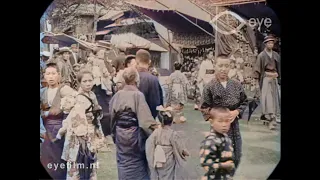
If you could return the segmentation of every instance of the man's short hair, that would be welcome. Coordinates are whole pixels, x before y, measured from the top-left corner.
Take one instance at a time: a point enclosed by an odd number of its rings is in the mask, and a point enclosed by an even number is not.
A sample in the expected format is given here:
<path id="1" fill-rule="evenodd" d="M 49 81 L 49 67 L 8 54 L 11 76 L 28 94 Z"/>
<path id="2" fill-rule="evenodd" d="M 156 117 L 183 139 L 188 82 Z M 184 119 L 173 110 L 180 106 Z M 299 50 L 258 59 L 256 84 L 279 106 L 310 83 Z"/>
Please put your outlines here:
<path id="1" fill-rule="evenodd" d="M 216 118 L 218 113 L 229 113 L 230 111 L 228 108 L 224 107 L 215 107 L 211 109 L 210 112 L 210 117 L 211 119 L 215 119 Z"/>
<path id="2" fill-rule="evenodd" d="M 143 49 L 141 49 L 137 51 L 136 55 L 136 59 L 140 61 L 139 62 L 143 63 L 144 64 L 149 64 L 151 57 L 150 53 L 147 51 Z"/>
<path id="3" fill-rule="evenodd" d="M 57 64 L 52 62 L 48 62 L 50 63 L 47 63 L 45 69 L 44 67 L 44 72 L 45 72 L 47 68 L 52 67 L 50 68 L 54 68 L 58 71 L 56 72 L 60 72 L 59 68 Z"/>
<path id="4" fill-rule="evenodd" d="M 226 55 L 222 54 L 218 56 L 217 59 L 217 60 L 220 59 L 229 59 L 230 61 L 230 58 Z"/>

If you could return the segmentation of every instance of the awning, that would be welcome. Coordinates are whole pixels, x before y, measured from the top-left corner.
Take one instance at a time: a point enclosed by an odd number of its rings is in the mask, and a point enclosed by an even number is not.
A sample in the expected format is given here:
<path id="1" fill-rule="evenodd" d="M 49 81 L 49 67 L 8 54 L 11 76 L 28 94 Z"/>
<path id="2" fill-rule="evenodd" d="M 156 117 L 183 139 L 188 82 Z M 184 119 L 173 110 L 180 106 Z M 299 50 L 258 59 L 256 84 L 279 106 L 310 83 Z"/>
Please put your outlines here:
<path id="1" fill-rule="evenodd" d="M 135 0 L 128 0 L 130 1 L 126 1 L 126 3 L 139 7 L 147 9 L 155 10 L 160 11 L 170 11 L 170 9 L 169 9 L 165 6 L 156 2 L 155 0 L 147 0 L 143 1 Z"/>
<path id="2" fill-rule="evenodd" d="M 106 49 L 110 49 L 110 47 L 103 46 L 92 43 L 86 42 L 76 38 L 62 33 L 60 34 L 56 34 L 48 32 L 47 31 L 41 41 L 44 43 L 49 44 L 59 44 L 59 46 L 70 46 L 73 44 L 79 44 L 79 48 L 84 49 L 93 49 L 97 47 L 106 48 Z"/>
<path id="3" fill-rule="evenodd" d="M 103 46 L 111 46 L 111 43 L 106 41 L 100 40 L 96 42 L 98 43 L 96 44 Z"/>
<path id="4" fill-rule="evenodd" d="M 137 9 L 152 19 L 166 27 L 168 29 L 175 32 L 182 33 L 204 33 L 210 35 L 214 34 L 214 30 L 210 23 L 209 23 L 213 18 L 216 12 L 208 11 L 202 6 L 192 1 L 186 0 L 149 0 L 141 1 L 135 0 L 131 0 L 126 2 L 136 7 Z M 229 25 L 225 22 L 221 20 L 218 20 L 219 27 L 223 27 L 229 31 L 236 28 Z M 226 8 L 221 7 L 217 10 L 220 12 L 227 10 Z M 180 5 L 183 4 L 183 6 Z"/>
<path id="5" fill-rule="evenodd" d="M 262 2 L 266 2 L 266 0 L 190 0 L 193 2 L 198 4 L 199 5 L 204 7 L 205 8 L 219 6 L 227 6 L 234 5 L 249 4 Z"/>
<path id="6" fill-rule="evenodd" d="M 124 12 L 123 11 L 109 10 L 105 15 L 99 18 L 99 21 L 107 20 L 111 20 L 113 21 L 119 18 L 124 15 Z"/>
<path id="7" fill-rule="evenodd" d="M 186 34 L 194 34 L 194 36 L 202 35 L 202 33 L 208 34 L 207 32 L 214 34 L 215 31 L 211 24 L 209 23 L 216 14 L 223 12 L 228 9 L 226 7 L 222 7 L 216 8 L 218 6 L 212 6 L 213 1 L 198 0 L 197 3 L 192 0 L 144 0 L 146 1 L 131 0 L 126 3 L 133 5 L 138 10 L 158 23 L 162 25 L 176 34 L 180 34 L 183 39 L 189 40 L 189 38 L 184 36 Z M 231 52 L 229 52 L 237 43 L 238 38 L 236 34 L 226 35 L 219 33 L 218 40 L 218 53 L 227 54 Z M 217 21 L 219 29 L 226 32 L 230 32 L 237 29 L 236 25 L 232 25 L 227 22 L 224 18 L 219 18 L 219 14 L 217 17 L 218 19 Z M 252 36 L 241 36 L 239 40 L 246 42 L 249 40 L 250 43 L 255 44 L 254 40 L 250 40 L 247 38 Z M 177 41 L 177 43 L 186 45 L 183 42 Z M 237 20 L 245 21 L 241 17 Z M 250 1 L 250 3 L 257 2 L 258 1 Z M 222 2 L 217 0 L 215 3 Z M 216 38 L 211 35 L 210 38 Z M 193 45 L 191 41 L 189 45 Z M 236 2 L 239 4 L 240 0 Z M 232 3 L 236 3 L 234 0 Z M 171 44 L 174 41 L 170 41 Z M 249 3 L 247 0 L 246 3 Z"/>
<path id="8" fill-rule="evenodd" d="M 133 33 L 126 33 L 124 34 L 112 35 L 110 42 L 116 47 L 119 48 L 129 48 L 127 49 L 133 48 L 137 48 L 148 49 L 152 51 L 167 52 L 167 50 L 153 43 L 148 40 L 141 37 Z"/>
<path id="9" fill-rule="evenodd" d="M 119 23 L 114 23 L 104 27 L 107 29 L 108 28 L 119 27 L 129 25 L 140 23 L 142 23 L 146 21 L 147 22 L 149 21 L 145 20 L 145 21 L 140 19 L 134 18 L 129 18 L 121 20 Z"/>
<path id="10" fill-rule="evenodd" d="M 173 6 L 174 3 L 166 0 L 160 1 L 153 0 L 151 1 L 141 1 L 133 0 L 125 2 L 134 6 L 141 12 L 149 17 L 155 21 L 161 24 L 168 29 L 175 32 L 198 33 L 204 32 L 196 26 L 189 21 L 191 21 L 199 26 L 209 32 L 213 32 L 213 28 L 207 21 L 201 20 L 202 18 L 198 17 L 198 18 L 193 17 L 188 14 L 185 14 L 185 12 L 181 12 L 186 18 L 182 17 L 174 11 L 177 9 L 182 8 L 177 5 Z M 186 8 L 195 10 L 198 9 L 195 5 L 191 6 L 192 3 L 190 3 L 190 6 Z M 184 4 L 185 0 L 179 4 Z M 178 2 L 177 0 L 173 2 Z"/>
<path id="11" fill-rule="evenodd" d="M 96 35 L 105 35 L 110 33 L 112 31 L 110 30 L 102 30 L 104 31 L 100 31 L 96 32 Z"/>

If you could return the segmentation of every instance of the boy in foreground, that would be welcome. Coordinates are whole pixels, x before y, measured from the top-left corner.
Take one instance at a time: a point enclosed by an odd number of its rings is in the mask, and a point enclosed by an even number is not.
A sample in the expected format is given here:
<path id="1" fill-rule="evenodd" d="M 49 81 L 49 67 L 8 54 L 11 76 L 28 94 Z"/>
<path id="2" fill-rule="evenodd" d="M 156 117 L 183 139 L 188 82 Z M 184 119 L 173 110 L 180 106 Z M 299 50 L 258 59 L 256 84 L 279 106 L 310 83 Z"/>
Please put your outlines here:
<path id="1" fill-rule="evenodd" d="M 233 156 L 233 151 L 231 139 L 228 137 L 227 133 L 230 127 L 230 113 L 229 109 L 220 107 L 218 108 L 214 108 L 210 110 L 210 116 L 209 121 L 212 127 L 209 134 L 201 144 L 200 151 L 200 160 L 201 166 L 205 169 L 206 173 L 202 178 L 202 180 L 213 180 L 217 179 L 228 180 L 232 179 L 231 173 L 234 169 L 234 163 L 232 158 Z"/>

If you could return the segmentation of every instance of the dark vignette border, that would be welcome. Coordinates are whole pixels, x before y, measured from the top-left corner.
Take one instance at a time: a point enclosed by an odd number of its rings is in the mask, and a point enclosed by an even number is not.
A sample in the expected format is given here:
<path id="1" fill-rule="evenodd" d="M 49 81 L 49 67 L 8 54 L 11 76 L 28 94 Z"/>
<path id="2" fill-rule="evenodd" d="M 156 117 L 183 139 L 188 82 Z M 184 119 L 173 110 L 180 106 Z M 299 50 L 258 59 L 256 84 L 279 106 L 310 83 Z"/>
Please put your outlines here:
<path id="1" fill-rule="evenodd" d="M 286 111 L 282 108 L 285 107 L 285 103 L 282 95 L 285 94 L 285 88 L 283 88 L 283 84 L 281 84 L 281 104 L 282 102 L 281 110 L 281 158 L 278 165 L 276 167 L 268 179 L 283 179 L 284 176 L 283 171 L 285 160 L 287 157 L 284 152 L 286 151 L 285 144 L 288 142 L 285 140 L 286 134 L 287 116 L 283 113 Z M 267 5 L 276 13 L 281 25 L 281 42 L 282 40 L 281 48 L 282 52 L 280 53 L 282 54 L 281 59 L 281 75 L 285 74 L 283 66 L 284 62 L 286 62 L 286 56 L 284 55 L 286 51 L 286 44 L 285 42 L 283 43 L 285 40 L 286 28 L 285 26 L 286 20 L 285 12 L 286 8 L 286 4 L 284 3 L 280 3 L 275 0 L 267 0 Z"/>
<path id="2" fill-rule="evenodd" d="M 54 0 L 42 0 L 38 2 L 40 4 L 39 11 L 39 21 L 40 19 L 48 7 L 53 1 Z M 46 171 L 42 165 L 40 161 L 39 162 L 39 179 L 52 179 Z M 36 65 L 35 67 L 37 67 Z"/>

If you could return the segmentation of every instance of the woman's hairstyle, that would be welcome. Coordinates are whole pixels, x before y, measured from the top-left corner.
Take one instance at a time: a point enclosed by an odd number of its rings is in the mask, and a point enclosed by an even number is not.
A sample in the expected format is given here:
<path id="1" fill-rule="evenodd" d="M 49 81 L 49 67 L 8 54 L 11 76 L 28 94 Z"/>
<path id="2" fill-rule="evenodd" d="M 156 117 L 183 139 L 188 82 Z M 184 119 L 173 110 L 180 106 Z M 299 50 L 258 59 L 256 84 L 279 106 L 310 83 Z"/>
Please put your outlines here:
<path id="1" fill-rule="evenodd" d="M 135 58 L 135 56 L 133 55 L 128 55 L 125 60 L 124 65 L 126 69 L 128 66 L 128 64 L 130 64 L 133 58 L 134 60 Z"/>
<path id="2" fill-rule="evenodd" d="M 204 53 L 204 56 L 205 60 L 210 53 L 211 51 L 214 55 L 214 51 L 212 50 L 208 50 L 208 51 Z"/>
<path id="3" fill-rule="evenodd" d="M 125 59 L 123 56 L 119 56 L 117 57 L 112 61 L 112 65 L 115 67 L 116 71 L 117 72 L 118 72 L 123 69 L 124 69 L 124 65 Z"/>
<path id="4" fill-rule="evenodd" d="M 165 111 L 159 111 L 158 114 L 158 118 L 160 122 L 164 125 L 171 125 L 173 121 L 173 116 L 170 112 L 171 116 L 170 117 L 167 113 L 169 112 Z"/>
<path id="5" fill-rule="evenodd" d="M 83 79 L 84 74 L 89 74 L 93 77 L 91 78 L 94 78 L 92 72 L 86 69 L 84 69 L 80 71 L 77 75 L 77 79 L 78 83 L 81 83 L 82 77 Z"/>
<path id="6" fill-rule="evenodd" d="M 58 71 L 56 72 L 60 72 L 59 68 L 57 64 L 52 62 L 48 62 L 50 63 L 47 63 L 45 68 L 44 71 L 45 72 L 47 68 L 52 67 L 50 68 L 54 68 Z"/>
<path id="7" fill-rule="evenodd" d="M 174 69 L 177 70 L 181 70 L 182 65 L 180 64 L 182 63 L 176 62 L 174 64 Z"/>
<path id="8" fill-rule="evenodd" d="M 123 72 L 122 76 L 125 82 L 125 84 L 129 85 L 138 84 L 139 80 L 139 77 L 138 72 L 135 68 L 131 67 L 127 68 L 125 68 Z"/>

